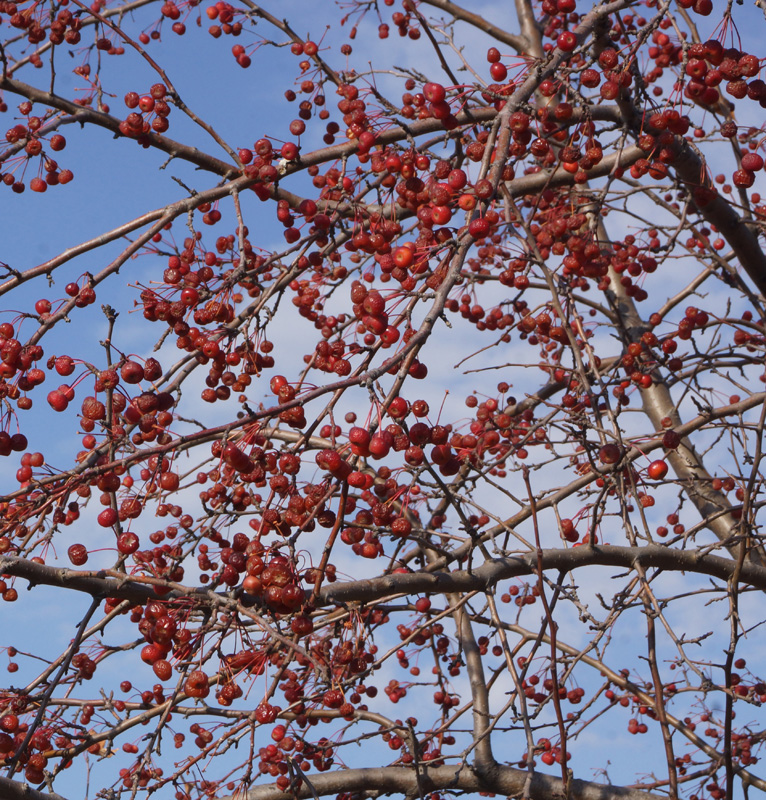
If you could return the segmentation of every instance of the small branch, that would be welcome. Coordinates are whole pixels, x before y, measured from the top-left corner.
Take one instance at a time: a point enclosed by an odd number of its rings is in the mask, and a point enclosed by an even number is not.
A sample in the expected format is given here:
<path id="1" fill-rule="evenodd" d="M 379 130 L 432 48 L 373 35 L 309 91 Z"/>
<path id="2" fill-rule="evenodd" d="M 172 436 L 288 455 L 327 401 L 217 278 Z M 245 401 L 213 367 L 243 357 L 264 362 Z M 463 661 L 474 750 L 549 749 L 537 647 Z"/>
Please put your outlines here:
<path id="1" fill-rule="evenodd" d="M 496 40 L 508 45 L 520 54 L 526 51 L 529 46 L 525 37 L 513 34 L 493 24 L 480 15 L 467 10 L 448 0 L 422 0 L 425 4 L 441 10 L 451 15 L 456 19 L 471 25 Z"/>

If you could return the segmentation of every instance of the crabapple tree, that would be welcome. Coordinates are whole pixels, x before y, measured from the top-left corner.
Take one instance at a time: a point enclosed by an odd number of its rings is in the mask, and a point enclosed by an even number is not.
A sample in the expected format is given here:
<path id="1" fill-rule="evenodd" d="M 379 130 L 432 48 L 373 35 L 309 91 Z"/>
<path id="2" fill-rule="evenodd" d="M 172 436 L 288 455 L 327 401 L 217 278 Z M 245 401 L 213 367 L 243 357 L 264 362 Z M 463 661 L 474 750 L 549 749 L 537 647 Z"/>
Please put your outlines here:
<path id="1" fill-rule="evenodd" d="M 516 0 L 515 4 L 442 0 L 356 0 L 257 4 L 251 0 L 0 0 L 3 228 L 0 273 L 0 589 L 3 623 L 0 694 L 0 796 L 14 798 L 169 798 L 176 800 L 484 796 L 609 800 L 738 798 L 766 788 L 759 762 L 766 732 L 763 628 L 766 552 L 758 518 L 764 502 L 766 283 L 762 50 L 765 4 L 701 0 Z"/>

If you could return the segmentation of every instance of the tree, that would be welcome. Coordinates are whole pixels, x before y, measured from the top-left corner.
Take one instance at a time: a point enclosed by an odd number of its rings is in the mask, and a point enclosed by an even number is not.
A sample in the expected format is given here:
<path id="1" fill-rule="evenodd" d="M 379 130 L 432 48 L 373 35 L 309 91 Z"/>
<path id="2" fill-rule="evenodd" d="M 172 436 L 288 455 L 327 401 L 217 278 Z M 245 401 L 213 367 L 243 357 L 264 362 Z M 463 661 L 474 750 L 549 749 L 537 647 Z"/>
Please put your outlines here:
<path id="1" fill-rule="evenodd" d="M 704 0 L 614 0 L 590 6 L 573 0 L 516 0 L 515 9 L 438 0 L 257 5 L 249 0 L 3 2 L 2 108 L 9 125 L 0 159 L 6 199 L 0 352 L 4 497 L 0 506 L 0 575 L 8 681 L 0 693 L 0 795 L 11 798 L 104 797 L 244 798 L 498 795 L 539 799 L 736 798 L 766 786 L 756 767 L 766 734 L 762 633 L 766 559 L 762 538 L 766 260 L 761 195 L 766 85 L 760 78 L 760 10 Z"/>

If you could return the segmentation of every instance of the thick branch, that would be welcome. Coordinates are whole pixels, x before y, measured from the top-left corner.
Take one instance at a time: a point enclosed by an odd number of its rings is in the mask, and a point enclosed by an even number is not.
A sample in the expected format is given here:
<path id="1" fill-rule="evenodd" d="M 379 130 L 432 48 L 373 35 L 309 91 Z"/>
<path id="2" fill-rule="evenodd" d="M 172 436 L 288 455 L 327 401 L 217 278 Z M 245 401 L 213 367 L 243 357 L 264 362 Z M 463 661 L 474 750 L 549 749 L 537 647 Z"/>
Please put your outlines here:
<path id="1" fill-rule="evenodd" d="M 523 555 L 491 559 L 472 571 L 400 573 L 369 579 L 328 584 L 319 591 L 317 599 L 318 605 L 327 606 L 346 603 L 365 603 L 377 601 L 388 595 L 482 591 L 500 581 L 537 573 L 537 553 L 531 552 Z M 639 562 L 643 567 L 706 575 L 726 581 L 731 578 L 737 565 L 731 559 L 702 552 L 673 549 L 664 545 L 650 545 L 642 547 L 600 545 L 545 550 L 542 555 L 542 569 L 569 571 L 589 566 L 612 566 L 629 569 Z M 153 586 L 165 587 L 169 584 L 157 579 L 146 582 L 115 577 L 105 571 L 85 572 L 41 564 L 17 556 L 0 556 L 0 575 L 22 577 L 34 585 L 56 586 L 97 596 L 127 599 L 137 603 L 143 603 L 158 597 Z M 173 590 L 160 596 L 168 600 L 196 598 L 201 603 L 209 602 L 217 596 L 208 589 L 171 584 Z M 740 583 L 766 591 L 766 568 L 752 563 L 742 565 Z"/>
<path id="2" fill-rule="evenodd" d="M 730 541 L 737 528 L 736 521 L 732 514 L 732 504 L 724 493 L 713 488 L 712 477 L 706 468 L 703 460 L 687 437 L 682 420 L 667 384 L 658 370 L 655 370 L 658 379 L 647 388 L 641 390 L 641 398 L 644 411 L 656 430 L 663 429 L 662 420 L 668 417 L 672 422 L 674 429 L 683 436 L 680 446 L 667 452 L 666 456 L 678 479 L 684 484 L 688 496 L 709 529 L 725 544 L 730 547 L 732 553 L 739 553 Z M 640 317 L 633 298 L 629 296 L 616 273 L 611 272 L 611 285 L 608 292 L 631 341 L 640 341 L 641 334 L 649 328 Z M 747 556 L 757 563 L 763 563 L 762 553 L 754 548 Z M 602 240 L 609 240 L 604 225 L 599 224 L 599 235 Z M 736 217 L 735 213 L 727 206 L 728 210 Z"/>
<path id="3" fill-rule="evenodd" d="M 715 227 L 733 251 L 742 267 L 764 297 L 766 297 L 766 255 L 759 243 L 757 231 L 740 216 L 731 203 L 713 189 L 707 175 L 707 165 L 698 150 L 682 137 L 677 136 L 675 142 L 679 152 L 671 165 L 679 179 L 683 182 L 693 199 L 699 211 L 706 221 Z M 625 120 L 616 105 L 602 108 L 603 119 L 612 114 L 614 120 L 626 122 L 631 126 L 635 136 L 644 130 L 644 116 L 632 106 Z M 702 202 L 697 192 L 701 188 L 714 192 L 709 202 Z"/>
<path id="4" fill-rule="evenodd" d="M 372 602 L 388 594 L 404 594 L 482 591 L 500 581 L 537 573 L 537 552 L 531 552 L 523 555 L 493 559 L 471 571 L 395 574 L 372 579 L 329 584 L 320 591 L 319 599 L 323 604 L 357 602 Z M 653 545 L 638 547 L 601 545 L 561 549 L 545 549 L 542 555 L 543 570 L 562 570 L 566 572 L 586 566 L 614 566 L 629 569 L 639 563 L 644 567 L 708 575 L 726 581 L 732 576 L 737 566 L 733 560 L 719 556 L 707 555 L 702 552 L 673 549 L 663 545 Z M 748 563 L 742 567 L 741 582 L 759 589 L 766 589 L 766 568 Z"/>
<path id="5" fill-rule="evenodd" d="M 487 791 L 509 796 L 519 796 L 528 784 L 528 796 L 532 800 L 551 800 L 567 797 L 571 800 L 659 800 L 660 796 L 629 788 L 603 785 L 581 780 L 572 780 L 567 793 L 561 779 L 535 772 L 529 784 L 527 771 L 500 766 L 491 778 L 481 777 L 465 766 L 448 766 L 429 768 L 422 766 L 419 770 L 397 767 L 388 767 L 341 770 L 311 776 L 311 787 L 304 785 L 288 793 L 282 792 L 274 785 L 254 787 L 247 792 L 247 800 L 286 800 L 290 798 L 308 798 L 314 795 L 323 796 L 340 792 L 371 792 L 412 796 L 420 796 L 420 792 L 430 792 L 450 789 L 465 792 Z M 221 800 L 233 800 L 232 796 Z"/>
<path id="6" fill-rule="evenodd" d="M 725 239 L 734 252 L 740 264 L 758 289 L 762 296 L 766 297 L 766 256 L 759 242 L 757 232 L 738 215 L 732 203 L 716 192 L 714 198 L 706 204 L 697 201 L 698 209 L 707 222 L 716 227 L 721 236 Z M 680 153 L 672 165 L 678 175 L 692 192 L 701 185 L 709 185 L 706 179 L 706 166 L 702 159 L 688 143 L 684 143 Z"/>
<path id="7" fill-rule="evenodd" d="M 39 791 L 33 788 L 26 782 L 12 780 L 4 777 L 0 777 L 0 796 L 5 800 L 68 800 L 57 793 Z"/>

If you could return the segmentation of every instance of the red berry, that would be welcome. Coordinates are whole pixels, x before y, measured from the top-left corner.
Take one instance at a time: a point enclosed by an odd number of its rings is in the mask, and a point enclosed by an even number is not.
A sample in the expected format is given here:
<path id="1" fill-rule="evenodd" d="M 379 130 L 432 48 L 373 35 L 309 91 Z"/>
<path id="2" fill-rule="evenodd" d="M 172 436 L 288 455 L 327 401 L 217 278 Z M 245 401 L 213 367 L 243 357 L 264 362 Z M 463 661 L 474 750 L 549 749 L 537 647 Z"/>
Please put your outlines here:
<path id="1" fill-rule="evenodd" d="M 99 525 L 103 527 L 112 527 L 118 520 L 118 514 L 116 510 L 110 507 L 103 510 L 98 516 L 97 520 Z"/>
<path id="2" fill-rule="evenodd" d="M 137 535 L 132 532 L 124 532 L 117 538 L 117 548 L 120 553 L 124 555 L 132 554 L 138 550 L 139 546 L 139 540 Z M 101 525 L 101 519 L 99 515 L 99 522 Z"/>
<path id="3" fill-rule="evenodd" d="M 481 217 L 477 217 L 470 222 L 469 227 L 469 233 L 476 239 L 480 239 L 484 238 L 489 234 L 490 226 L 486 219 Z"/>
<path id="4" fill-rule="evenodd" d="M 571 31 L 564 31 L 557 37 L 557 47 L 564 52 L 571 52 L 577 47 L 577 36 Z"/>
<path id="5" fill-rule="evenodd" d="M 653 480 L 661 480 L 668 474 L 668 466 L 667 462 L 661 459 L 659 459 L 650 463 L 647 469 L 648 476 Z"/>
<path id="6" fill-rule="evenodd" d="M 88 552 L 86 547 L 81 544 L 73 544 L 68 549 L 68 555 L 72 564 L 76 566 L 80 566 L 86 563 L 88 559 Z"/>
<path id="7" fill-rule="evenodd" d="M 759 154 L 752 152 L 748 152 L 742 156 L 741 163 L 742 168 L 754 172 L 763 168 L 764 164 L 764 160 Z"/>
<path id="8" fill-rule="evenodd" d="M 497 62 L 491 65 L 490 70 L 490 74 L 493 80 L 499 82 L 504 81 L 507 77 L 508 71 L 504 64 Z"/>
<path id="9" fill-rule="evenodd" d="M 120 372 L 123 382 L 130 384 L 136 384 L 141 382 L 144 378 L 144 372 L 143 368 L 138 362 L 128 360 L 124 363 Z"/>
<path id="10" fill-rule="evenodd" d="M 165 659 L 162 658 L 153 662 L 153 670 L 158 679 L 164 681 L 169 679 L 172 675 L 173 670 L 171 664 Z"/>
<path id="11" fill-rule="evenodd" d="M 610 465 L 618 463 L 622 457 L 623 453 L 622 448 L 615 443 L 607 443 L 599 449 L 599 459 L 602 463 Z"/>
<path id="12" fill-rule="evenodd" d="M 68 401 L 64 393 L 59 390 L 53 390 L 48 394 L 47 399 L 50 406 L 57 412 L 63 412 L 68 407 Z"/>
<path id="13" fill-rule="evenodd" d="M 290 142 L 286 142 L 281 149 L 281 157 L 289 161 L 295 160 L 298 157 L 299 149 L 294 143 Z"/>
<path id="14" fill-rule="evenodd" d="M 161 648 L 157 644 L 151 643 L 146 645 L 142 648 L 140 656 L 143 661 L 148 664 L 153 664 L 162 657 L 163 653 Z"/>
<path id="15" fill-rule="evenodd" d="M 423 88 L 423 95 L 427 101 L 433 104 L 444 102 L 446 95 L 446 89 L 440 84 L 431 82 L 425 84 Z"/>
<path id="16" fill-rule="evenodd" d="M 755 183 L 755 176 L 752 171 L 745 169 L 739 169 L 734 172 L 732 176 L 732 181 L 734 185 L 743 188 L 749 188 Z"/>
<path id="17" fill-rule="evenodd" d="M 17 433 L 10 437 L 10 449 L 16 452 L 22 452 L 26 450 L 28 445 L 28 441 L 26 436 L 20 433 Z M 41 466 L 41 464 L 37 464 L 36 466 Z"/>

